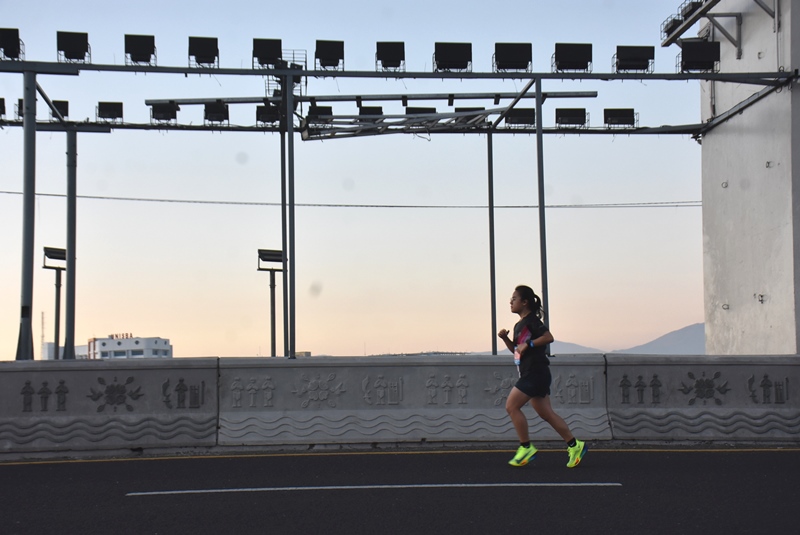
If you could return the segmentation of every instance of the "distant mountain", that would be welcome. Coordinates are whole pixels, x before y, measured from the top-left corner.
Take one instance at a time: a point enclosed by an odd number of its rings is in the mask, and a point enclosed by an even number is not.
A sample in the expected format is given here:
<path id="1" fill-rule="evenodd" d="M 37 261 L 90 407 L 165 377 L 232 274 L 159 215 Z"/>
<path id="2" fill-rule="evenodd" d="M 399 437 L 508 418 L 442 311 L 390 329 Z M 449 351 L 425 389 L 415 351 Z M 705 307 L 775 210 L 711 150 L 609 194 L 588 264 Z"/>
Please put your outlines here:
<path id="1" fill-rule="evenodd" d="M 645 354 L 678 355 L 705 355 L 705 336 L 703 323 L 697 323 L 669 333 L 645 344 L 626 349 L 612 351 L 612 353 Z"/>
<path id="2" fill-rule="evenodd" d="M 599 349 L 584 346 L 572 343 L 555 341 L 550 346 L 550 351 L 552 355 L 557 355 L 588 354 L 602 354 L 606 352 Z"/>
<path id="3" fill-rule="evenodd" d="M 599 349 L 588 347 L 566 342 L 554 341 L 550 346 L 551 355 L 595 354 L 602 354 L 606 352 Z M 502 343 L 498 343 L 498 354 L 503 355 L 510 355 L 510 354 Z M 490 355 L 492 351 L 483 351 L 485 352 L 469 353 L 475 355 Z"/>

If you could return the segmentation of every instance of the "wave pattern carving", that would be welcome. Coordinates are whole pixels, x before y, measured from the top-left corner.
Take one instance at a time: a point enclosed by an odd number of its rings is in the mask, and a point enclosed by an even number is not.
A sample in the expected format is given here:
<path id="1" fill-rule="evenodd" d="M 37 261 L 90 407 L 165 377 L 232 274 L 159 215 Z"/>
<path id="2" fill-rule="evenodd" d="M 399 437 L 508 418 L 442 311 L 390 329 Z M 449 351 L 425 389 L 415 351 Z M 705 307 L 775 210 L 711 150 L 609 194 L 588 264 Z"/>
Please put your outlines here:
<path id="1" fill-rule="evenodd" d="M 17 420 L 0 421 L 0 449 L 4 440 L 16 445 L 24 445 L 40 440 L 56 444 L 65 444 L 69 442 L 82 441 L 94 444 L 115 439 L 125 442 L 138 442 L 144 439 L 151 439 L 159 442 L 172 440 L 182 435 L 195 440 L 214 439 L 216 431 L 216 415 L 210 415 L 204 418 L 179 418 L 166 421 L 152 416 L 138 419 L 134 421 L 127 420 L 110 420 L 102 421 L 86 418 L 74 418 L 62 422 L 51 420 L 34 420 L 25 425 L 25 421 Z"/>
<path id="2" fill-rule="evenodd" d="M 223 418 L 220 422 L 220 436 L 229 439 L 253 439 L 253 435 L 268 440 L 292 438 L 301 439 L 316 436 L 338 438 L 346 436 L 350 438 L 357 437 L 369 438 L 381 435 L 403 439 L 415 435 L 430 437 L 467 439 L 477 436 L 501 436 L 513 433 L 513 428 L 505 412 L 472 413 L 468 415 L 448 414 L 432 414 L 428 415 L 383 413 L 372 415 L 356 415 L 348 414 L 337 417 L 299 413 L 280 416 L 274 419 L 247 417 L 241 419 Z M 571 425 L 581 426 L 597 433 L 608 432 L 608 420 L 602 412 L 593 418 L 573 418 Z M 531 433 L 550 428 L 546 423 L 539 420 L 531 420 Z"/>
<path id="3" fill-rule="evenodd" d="M 706 411 L 695 414 L 673 412 L 667 413 L 640 413 L 625 415 L 615 412 L 611 413 L 612 426 L 614 434 L 639 435 L 646 431 L 659 435 L 673 435 L 683 430 L 688 436 L 707 431 L 712 431 L 723 436 L 734 434 L 749 435 L 762 435 L 775 432 L 797 436 L 800 425 L 800 413 L 789 416 L 774 412 L 756 414 L 752 412 L 735 411 L 725 414 Z"/>

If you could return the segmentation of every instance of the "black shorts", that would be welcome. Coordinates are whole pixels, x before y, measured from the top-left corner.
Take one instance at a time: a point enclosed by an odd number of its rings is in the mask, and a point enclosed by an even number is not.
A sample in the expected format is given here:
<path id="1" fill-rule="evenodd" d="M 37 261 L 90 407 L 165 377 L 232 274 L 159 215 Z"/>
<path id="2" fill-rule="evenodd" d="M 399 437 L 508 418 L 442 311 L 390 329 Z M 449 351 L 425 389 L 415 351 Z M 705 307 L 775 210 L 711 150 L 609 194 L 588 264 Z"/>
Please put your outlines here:
<path id="1" fill-rule="evenodd" d="M 550 394 L 550 387 L 552 379 L 549 367 L 541 369 L 533 370 L 524 377 L 520 378 L 515 385 L 517 388 L 529 397 L 538 397 L 543 398 Z"/>

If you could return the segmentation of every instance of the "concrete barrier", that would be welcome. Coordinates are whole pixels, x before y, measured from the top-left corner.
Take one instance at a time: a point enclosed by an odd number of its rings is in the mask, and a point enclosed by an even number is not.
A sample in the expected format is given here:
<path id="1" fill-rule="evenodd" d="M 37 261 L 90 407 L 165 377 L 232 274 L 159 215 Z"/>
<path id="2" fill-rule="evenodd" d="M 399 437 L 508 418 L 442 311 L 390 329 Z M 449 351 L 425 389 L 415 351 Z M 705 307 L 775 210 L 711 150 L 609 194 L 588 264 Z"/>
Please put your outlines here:
<path id="1" fill-rule="evenodd" d="M 224 445 L 413 442 L 487 442 L 516 440 L 516 435 L 505 410 L 505 401 L 518 376 L 511 356 L 421 358 L 385 357 L 368 358 L 224 359 L 220 361 L 220 419 L 219 444 Z M 595 439 L 612 438 L 605 408 L 604 362 L 601 355 L 553 359 L 553 404 L 579 435 Z M 558 438 L 554 431 L 540 419 L 531 419 L 531 432 L 544 439 Z"/>
<path id="2" fill-rule="evenodd" d="M 216 395 L 218 359 L 209 359 L 44 361 L 0 363 L 0 452 L 20 452 L 159 447 L 210 446 L 216 445 L 218 411 Z"/>
<path id="3" fill-rule="evenodd" d="M 331 357 L 135 360 L 0 362 L 0 452 L 16 453 L 115 450 L 132 448 L 243 447 L 336 444 L 515 443 L 516 435 L 503 406 L 518 375 L 510 356 L 394 357 L 348 358 Z M 608 355 L 562 355 L 552 358 L 551 403 L 579 438 L 594 440 L 730 440 L 800 442 L 800 398 L 795 388 L 800 382 L 800 365 L 797 356 L 737 357 L 679 357 Z M 527 406 L 531 433 L 535 440 L 558 440 L 556 433 Z"/>
<path id="4" fill-rule="evenodd" d="M 654 356 L 608 355 L 608 409 L 614 438 L 642 440 L 800 440 L 800 395 L 796 390 L 800 382 L 800 369 L 797 356 L 710 357 L 706 356 Z"/>

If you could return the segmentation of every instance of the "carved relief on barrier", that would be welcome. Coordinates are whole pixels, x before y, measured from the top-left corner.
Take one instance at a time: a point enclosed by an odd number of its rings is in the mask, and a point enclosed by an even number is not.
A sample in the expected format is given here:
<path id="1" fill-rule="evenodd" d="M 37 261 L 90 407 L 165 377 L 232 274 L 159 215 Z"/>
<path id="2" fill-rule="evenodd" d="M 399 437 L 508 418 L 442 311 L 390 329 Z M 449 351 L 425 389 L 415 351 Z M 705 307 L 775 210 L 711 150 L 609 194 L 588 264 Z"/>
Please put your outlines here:
<path id="1" fill-rule="evenodd" d="M 425 384 L 427 393 L 427 404 L 438 404 L 437 397 L 437 389 L 439 385 L 435 374 L 430 374 L 430 375 Z"/>
<path id="2" fill-rule="evenodd" d="M 134 401 L 145 395 L 140 392 L 141 388 L 129 389 L 129 385 L 136 380 L 132 377 L 128 377 L 124 384 L 119 384 L 115 376 L 112 384 L 107 384 L 104 378 L 98 377 L 97 382 L 104 387 L 97 390 L 91 386 L 90 390 L 90 394 L 86 396 L 96 402 L 102 399 L 103 402 L 97 408 L 97 412 L 103 412 L 108 405 L 116 412 L 119 406 L 124 406 L 127 411 L 133 411 L 134 407 L 128 403 L 129 399 Z"/>
<path id="3" fill-rule="evenodd" d="M 722 405 L 723 401 L 715 395 L 718 393 L 724 395 L 732 389 L 727 387 L 727 380 L 718 385 L 718 380 L 721 376 L 721 372 L 715 372 L 711 379 L 705 377 L 705 372 L 702 372 L 700 377 L 696 377 L 692 372 L 688 372 L 687 376 L 695 382 L 686 385 L 682 382 L 679 390 L 686 395 L 693 394 L 693 397 L 689 399 L 688 404 L 693 406 L 698 399 L 702 401 L 704 405 L 709 401 L 713 401 L 716 405 Z"/>
<path id="4" fill-rule="evenodd" d="M 38 395 L 39 399 L 39 412 L 48 412 L 50 405 L 50 398 L 54 393 L 56 396 L 56 411 L 66 411 L 66 396 L 69 391 L 65 384 L 65 380 L 59 380 L 59 384 L 54 391 L 48 386 L 48 382 L 44 381 L 38 390 L 32 385 L 30 380 L 26 380 L 24 385 L 20 393 L 23 398 L 23 407 L 22 412 L 33 412 L 33 404 L 34 396 Z"/>
<path id="5" fill-rule="evenodd" d="M 483 390 L 489 393 L 497 396 L 494 401 L 494 406 L 499 406 L 504 404 L 509 394 L 517 379 L 512 373 L 509 373 L 504 376 L 498 372 L 494 372 L 493 375 L 494 380 L 489 380 L 489 386 Z"/>
<path id="6" fill-rule="evenodd" d="M 785 404 L 789 397 L 789 380 L 787 376 L 782 380 L 771 380 L 768 374 L 764 374 L 763 378 L 756 384 L 755 376 L 751 375 L 747 382 L 747 386 L 750 393 L 751 400 L 756 403 L 769 404 Z M 761 394 L 761 398 L 760 402 L 758 395 L 760 389 Z"/>
<path id="7" fill-rule="evenodd" d="M 386 405 L 397 405 L 403 401 L 403 387 L 404 385 L 402 377 L 390 379 L 386 379 L 383 374 L 378 374 L 374 382 L 368 375 L 361 381 L 362 397 L 367 404 Z"/>
<path id="8" fill-rule="evenodd" d="M 462 373 L 463 374 L 459 374 L 459 378 L 456 382 L 456 387 L 458 394 L 458 404 L 467 404 L 467 391 L 469 384 L 467 380 L 466 375 Z"/>
<path id="9" fill-rule="evenodd" d="M 561 403 L 576 404 L 590 404 L 594 399 L 594 378 L 592 377 L 577 379 L 576 373 L 570 373 L 566 382 L 561 387 L 562 379 L 560 374 L 556 376 L 553 382 L 552 397 L 559 400 Z"/>
<path id="10" fill-rule="evenodd" d="M 653 374 L 651 379 L 648 384 L 642 375 L 638 376 L 636 382 L 632 384 L 626 373 L 624 374 L 619 384 L 622 396 L 621 404 L 630 404 L 631 386 L 636 392 L 636 404 L 645 404 L 645 393 L 649 386 L 650 394 L 650 400 L 652 404 L 659 404 L 661 401 L 661 386 L 663 386 L 657 374 Z"/>
<path id="11" fill-rule="evenodd" d="M 235 377 L 230 387 L 231 393 L 231 402 L 233 408 L 242 408 L 243 401 L 251 408 L 257 407 L 260 402 L 265 407 L 272 407 L 275 387 L 275 384 L 271 376 L 267 375 L 262 381 L 255 377 L 251 377 L 245 386 L 240 377 Z"/>
<path id="12" fill-rule="evenodd" d="M 184 378 L 180 377 L 176 386 L 172 387 L 169 377 L 161 386 L 162 396 L 162 401 L 167 408 L 173 409 L 173 393 L 175 396 L 176 408 L 180 409 L 187 408 L 187 399 L 188 401 L 188 408 L 193 409 L 199 408 L 205 404 L 205 381 L 201 381 L 200 385 L 187 385 Z"/>
<path id="13" fill-rule="evenodd" d="M 313 406 L 318 407 L 324 403 L 331 407 L 336 407 L 336 400 L 340 395 L 346 391 L 343 380 L 335 385 L 336 373 L 330 373 L 324 378 L 319 374 L 315 377 L 310 378 L 305 374 L 301 374 L 302 385 L 292 392 L 304 400 L 301 404 L 301 408 L 306 408 L 313 404 Z"/>
<path id="14" fill-rule="evenodd" d="M 450 375 L 445 373 L 441 382 L 437 378 L 436 374 L 430 374 L 425 384 L 427 394 L 426 398 L 429 405 L 438 405 L 440 399 L 444 405 L 452 404 L 454 398 L 453 390 L 458 397 L 458 404 L 467 404 L 467 391 L 469 384 L 465 374 L 462 373 L 454 383 Z M 438 396 L 441 389 L 442 397 Z"/>
<path id="15" fill-rule="evenodd" d="M 263 393 L 263 407 L 272 407 L 274 403 L 272 403 L 275 387 L 274 383 L 271 376 L 265 376 L 264 382 L 260 385 Z"/>

